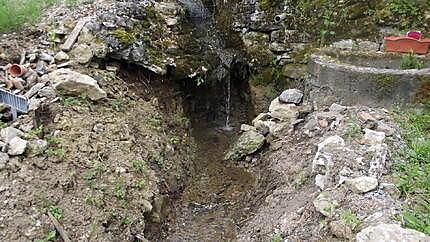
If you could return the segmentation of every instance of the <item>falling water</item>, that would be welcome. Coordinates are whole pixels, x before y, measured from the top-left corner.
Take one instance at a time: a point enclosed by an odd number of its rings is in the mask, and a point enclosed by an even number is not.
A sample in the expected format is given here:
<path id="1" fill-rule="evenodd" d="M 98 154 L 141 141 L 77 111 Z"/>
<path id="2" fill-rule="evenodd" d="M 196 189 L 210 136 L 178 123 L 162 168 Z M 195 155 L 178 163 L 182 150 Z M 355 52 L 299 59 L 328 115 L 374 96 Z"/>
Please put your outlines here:
<path id="1" fill-rule="evenodd" d="M 233 130 L 233 127 L 230 126 L 230 122 L 231 102 L 231 82 L 230 78 L 227 78 L 227 87 L 226 104 L 226 118 L 225 127 L 223 127 L 223 130 L 229 131 Z"/>

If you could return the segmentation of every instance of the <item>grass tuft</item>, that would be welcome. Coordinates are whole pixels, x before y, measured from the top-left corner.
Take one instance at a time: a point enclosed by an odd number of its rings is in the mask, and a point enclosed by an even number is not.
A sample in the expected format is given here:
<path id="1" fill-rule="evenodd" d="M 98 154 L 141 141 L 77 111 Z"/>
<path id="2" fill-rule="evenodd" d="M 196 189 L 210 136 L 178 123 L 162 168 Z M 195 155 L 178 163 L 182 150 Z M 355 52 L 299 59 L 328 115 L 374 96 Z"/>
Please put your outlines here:
<path id="1" fill-rule="evenodd" d="M 430 235 L 430 159 L 430 108 L 422 111 L 415 111 L 398 114 L 398 120 L 403 130 L 402 134 L 406 142 L 407 146 L 403 152 L 403 156 L 407 161 L 398 165 L 395 177 L 397 182 L 397 186 L 408 201 L 408 205 L 404 209 L 400 219 L 404 226 L 423 232 Z"/>

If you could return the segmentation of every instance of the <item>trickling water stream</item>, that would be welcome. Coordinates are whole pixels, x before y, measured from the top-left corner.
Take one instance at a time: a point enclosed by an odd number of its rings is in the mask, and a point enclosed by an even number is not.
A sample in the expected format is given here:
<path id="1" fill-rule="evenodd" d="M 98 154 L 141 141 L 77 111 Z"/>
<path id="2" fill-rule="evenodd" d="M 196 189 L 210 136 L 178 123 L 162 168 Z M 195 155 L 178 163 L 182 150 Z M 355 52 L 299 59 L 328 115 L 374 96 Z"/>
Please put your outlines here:
<path id="1" fill-rule="evenodd" d="M 200 0 L 180 0 L 188 10 L 191 20 L 191 30 L 200 45 L 199 50 L 207 50 L 215 55 L 218 64 L 212 66 L 211 83 L 203 87 L 196 87 L 184 86 L 184 91 L 190 98 L 188 102 L 188 112 L 192 122 L 192 134 L 198 146 L 194 161 L 194 172 L 180 198 L 172 203 L 167 215 L 164 234 L 159 240 L 166 241 L 234 241 L 240 222 L 244 220 L 249 211 L 244 202 L 245 198 L 250 196 L 255 180 L 252 174 L 243 169 L 223 160 L 225 151 L 237 136 L 239 124 L 243 122 L 247 122 L 250 115 L 248 101 L 244 97 L 248 87 L 243 88 L 243 84 L 247 82 L 240 70 L 243 63 L 237 60 L 236 50 L 226 48 L 225 39 L 219 35 L 209 11 Z"/>

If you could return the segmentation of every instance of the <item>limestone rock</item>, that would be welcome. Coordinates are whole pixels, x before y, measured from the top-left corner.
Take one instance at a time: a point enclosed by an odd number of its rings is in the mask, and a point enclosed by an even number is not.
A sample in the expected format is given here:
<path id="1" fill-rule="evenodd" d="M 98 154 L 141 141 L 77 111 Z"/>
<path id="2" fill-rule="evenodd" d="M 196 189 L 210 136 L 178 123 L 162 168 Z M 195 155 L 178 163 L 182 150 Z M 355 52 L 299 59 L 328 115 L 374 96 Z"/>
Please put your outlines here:
<path id="1" fill-rule="evenodd" d="M 283 91 L 279 97 L 279 101 L 282 103 L 289 103 L 298 104 L 302 101 L 303 95 L 303 94 L 300 90 L 296 89 L 290 89 Z"/>
<path id="2" fill-rule="evenodd" d="M 425 242 L 430 241 L 430 236 L 425 235 L 425 234 L 415 230 L 403 228 L 397 224 L 380 224 L 375 226 L 371 226 L 364 229 L 356 235 L 356 241 L 359 242 L 389 241 L 390 242 Z"/>
<path id="3" fill-rule="evenodd" d="M 18 137 L 14 137 L 9 143 L 9 147 L 8 154 L 13 156 L 20 155 L 24 153 L 27 146 L 27 141 L 22 139 Z"/>
<path id="4" fill-rule="evenodd" d="M 70 59 L 69 55 L 62 51 L 61 51 L 57 53 L 54 57 L 55 60 L 61 62 L 66 61 Z"/>
<path id="5" fill-rule="evenodd" d="M 48 86 L 43 88 L 38 92 L 38 96 L 42 97 L 51 98 L 55 98 L 57 96 L 56 92 L 54 88 L 50 86 Z"/>
<path id="6" fill-rule="evenodd" d="M 352 239 L 353 237 L 353 232 L 350 226 L 342 221 L 333 221 L 329 224 L 331 232 L 338 238 L 345 239 Z"/>
<path id="7" fill-rule="evenodd" d="M 385 137 L 385 133 L 384 132 L 380 132 L 368 129 L 364 129 L 365 132 L 363 140 L 363 143 L 370 145 L 373 145 L 380 144 L 384 141 Z"/>
<path id="8" fill-rule="evenodd" d="M 329 111 L 334 112 L 342 113 L 343 112 L 347 110 L 347 108 L 348 107 L 344 106 L 341 105 L 334 103 L 330 106 Z"/>
<path id="9" fill-rule="evenodd" d="M 58 69 L 48 75 L 48 78 L 54 83 L 54 87 L 57 91 L 61 91 L 69 95 L 84 95 L 93 100 L 98 100 L 106 97 L 107 95 L 105 91 L 101 89 L 95 80 L 89 76 L 78 73 L 69 69 Z"/>
<path id="10" fill-rule="evenodd" d="M 242 134 L 233 146 L 228 151 L 224 158 L 226 160 L 238 160 L 243 157 L 247 155 L 251 154 L 255 152 L 260 148 L 262 147 L 265 141 L 265 137 L 262 135 L 256 132 L 251 130 Z"/>
<path id="11" fill-rule="evenodd" d="M 48 146 L 48 142 L 44 140 L 40 139 L 35 139 L 37 140 L 32 140 L 28 142 L 28 146 L 30 149 L 30 153 L 34 155 L 37 155 L 42 153 L 46 150 Z"/>
<path id="12" fill-rule="evenodd" d="M 359 177 L 347 180 L 346 182 L 354 192 L 359 193 L 365 193 L 375 189 L 378 185 L 378 181 L 376 178 L 372 177 L 362 176 L 363 177 Z"/>
<path id="13" fill-rule="evenodd" d="M 296 119 L 299 115 L 298 107 L 294 104 L 290 104 L 280 103 L 279 98 L 275 98 L 271 103 L 269 108 L 270 116 L 277 119 L 284 121 L 288 121 L 292 119 Z"/>
<path id="14" fill-rule="evenodd" d="M 244 124 L 242 124 L 240 128 L 242 130 L 240 131 L 246 132 L 252 130 L 254 130 L 255 132 L 256 128 L 255 127 L 250 125 Z"/>
<path id="15" fill-rule="evenodd" d="M 13 138 L 17 137 L 21 137 L 25 134 L 20 130 L 12 127 L 5 127 L 7 128 L 3 128 L 0 132 L 1 139 L 6 143 L 9 143 Z"/>
<path id="16" fill-rule="evenodd" d="M 78 63 L 82 64 L 86 64 L 90 62 L 94 55 L 94 54 L 92 50 L 88 45 L 84 44 L 78 44 L 71 52 L 72 56 L 75 58 Z"/>
<path id="17" fill-rule="evenodd" d="M 328 182 L 327 177 L 327 176 L 319 174 L 318 173 L 315 177 L 315 185 L 321 189 L 322 190 L 324 190 L 326 187 Z"/>
<path id="18" fill-rule="evenodd" d="M 1 170 L 5 168 L 8 161 L 9 161 L 9 157 L 8 154 L 4 153 L 0 153 L 0 170 Z"/>
<path id="19" fill-rule="evenodd" d="M 386 136 L 391 136 L 395 133 L 395 129 L 384 123 L 380 122 L 377 127 L 376 131 L 383 132 L 384 132 Z"/>
<path id="20" fill-rule="evenodd" d="M 326 192 L 321 192 L 315 200 L 314 198 L 313 204 L 316 210 L 325 216 L 330 217 L 334 215 L 336 209 L 339 205 L 337 201 L 333 199 L 330 193 Z"/>

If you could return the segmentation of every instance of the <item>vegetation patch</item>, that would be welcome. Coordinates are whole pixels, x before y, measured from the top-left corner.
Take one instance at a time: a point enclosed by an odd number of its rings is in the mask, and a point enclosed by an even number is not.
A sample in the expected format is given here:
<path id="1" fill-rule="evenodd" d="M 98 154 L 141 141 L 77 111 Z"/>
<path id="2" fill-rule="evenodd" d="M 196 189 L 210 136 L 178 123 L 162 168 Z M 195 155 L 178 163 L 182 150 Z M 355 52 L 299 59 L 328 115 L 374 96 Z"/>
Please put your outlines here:
<path id="1" fill-rule="evenodd" d="M 28 24 L 33 24 L 38 22 L 44 10 L 45 9 L 52 6 L 56 4 L 63 4 L 69 7 L 75 6 L 80 2 L 85 2 L 80 0 L 66 0 L 62 1 L 58 0 L 15 0 L 17 1 L 9 0 L 0 0 L 0 32 L 8 32 L 12 31 L 17 30 Z"/>
<path id="2" fill-rule="evenodd" d="M 424 65 L 422 61 L 419 60 L 417 56 L 412 53 L 407 54 L 409 55 L 405 55 L 402 57 L 401 64 L 400 68 L 404 70 L 407 69 L 422 69 Z"/>
<path id="3" fill-rule="evenodd" d="M 430 106 L 428 105 L 424 110 L 416 111 L 402 112 L 398 113 L 397 117 L 403 131 L 402 134 L 406 142 L 407 146 L 403 151 L 401 155 L 406 161 L 396 166 L 397 170 L 395 176 L 397 183 L 399 189 L 408 202 L 402 214 L 399 219 L 402 221 L 404 226 L 423 232 L 430 235 L 430 175 Z"/>

